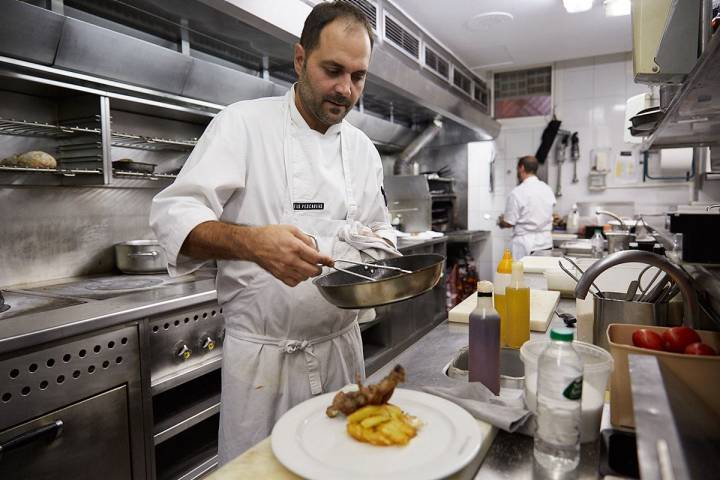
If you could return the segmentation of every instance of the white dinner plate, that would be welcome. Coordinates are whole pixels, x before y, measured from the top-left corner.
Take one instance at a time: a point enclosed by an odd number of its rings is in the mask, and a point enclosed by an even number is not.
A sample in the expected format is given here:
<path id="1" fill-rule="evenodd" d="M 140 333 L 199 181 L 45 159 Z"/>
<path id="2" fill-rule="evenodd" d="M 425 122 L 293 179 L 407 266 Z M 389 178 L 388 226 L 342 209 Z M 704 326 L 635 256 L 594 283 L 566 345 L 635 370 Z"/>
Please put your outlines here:
<path id="1" fill-rule="evenodd" d="M 340 414 L 334 418 L 328 418 L 325 412 L 336 393 L 329 393 L 307 400 L 285 413 L 273 427 L 271 442 L 274 455 L 285 467 L 302 477 L 315 480 L 334 479 L 373 479 L 384 478 L 416 480 L 443 478 L 455 473 L 469 463 L 478 454 L 483 438 L 483 434 L 476 420 L 466 411 L 457 405 L 442 398 L 419 391 L 396 389 L 390 402 L 424 422 L 416 436 L 405 446 L 376 446 L 354 440 L 346 431 L 347 416 Z"/>

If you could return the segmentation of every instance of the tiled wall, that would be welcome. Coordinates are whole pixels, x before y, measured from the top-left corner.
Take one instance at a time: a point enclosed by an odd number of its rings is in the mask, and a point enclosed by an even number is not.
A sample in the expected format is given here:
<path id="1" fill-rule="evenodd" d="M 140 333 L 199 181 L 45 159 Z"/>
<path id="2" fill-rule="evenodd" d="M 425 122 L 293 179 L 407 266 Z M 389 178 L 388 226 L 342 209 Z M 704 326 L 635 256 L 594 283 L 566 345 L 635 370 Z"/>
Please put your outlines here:
<path id="1" fill-rule="evenodd" d="M 634 84 L 632 77 L 632 61 L 629 53 L 561 62 L 554 66 L 553 92 L 556 116 L 563 122 L 561 128 L 579 133 L 581 154 L 578 169 L 579 183 L 572 184 L 572 163 L 566 162 L 562 169 L 562 195 L 558 200 L 556 212 L 566 215 L 575 201 L 630 201 L 636 203 L 636 211 L 650 212 L 661 211 L 669 205 L 688 202 L 690 188 L 685 185 L 673 185 L 633 186 L 608 189 L 602 192 L 592 192 L 587 187 L 587 179 L 590 168 L 590 154 L 592 149 L 610 147 L 613 153 L 638 147 L 624 143 L 623 135 L 626 98 L 648 91 L 648 86 Z M 515 166 L 518 156 L 535 153 L 549 118 L 537 117 L 503 121 L 502 132 L 495 142 L 478 143 L 469 145 L 468 172 L 469 189 L 468 196 L 469 228 L 492 230 L 492 259 L 489 266 L 498 261 L 503 249 L 509 245 L 511 230 L 499 230 L 495 224 L 497 217 L 503 212 L 507 194 L 516 184 Z M 495 156 L 495 192 L 489 192 L 489 177 L 490 161 Z M 555 190 L 557 174 L 556 165 L 551 161 L 548 172 L 549 184 Z M 480 265 L 481 271 L 488 271 Z"/>

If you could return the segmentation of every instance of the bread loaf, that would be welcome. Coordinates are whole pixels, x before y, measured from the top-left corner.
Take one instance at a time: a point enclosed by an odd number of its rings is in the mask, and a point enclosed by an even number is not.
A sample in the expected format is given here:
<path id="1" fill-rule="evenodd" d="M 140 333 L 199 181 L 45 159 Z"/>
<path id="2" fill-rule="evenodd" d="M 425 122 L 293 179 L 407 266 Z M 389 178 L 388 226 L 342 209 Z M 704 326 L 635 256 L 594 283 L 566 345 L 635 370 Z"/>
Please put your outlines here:
<path id="1" fill-rule="evenodd" d="M 30 168 L 53 169 L 57 168 L 57 162 L 55 158 L 46 152 L 40 151 L 31 151 L 18 155 L 14 155 L 1 160 L 0 161 L 0 165 Z"/>

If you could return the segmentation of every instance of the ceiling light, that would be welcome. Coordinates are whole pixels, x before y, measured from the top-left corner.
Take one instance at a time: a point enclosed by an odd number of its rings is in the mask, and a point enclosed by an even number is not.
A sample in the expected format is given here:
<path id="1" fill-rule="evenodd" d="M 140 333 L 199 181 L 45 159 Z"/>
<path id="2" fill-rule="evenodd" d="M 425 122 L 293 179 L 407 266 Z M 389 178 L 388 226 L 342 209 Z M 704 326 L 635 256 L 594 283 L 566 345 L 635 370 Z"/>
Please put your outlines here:
<path id="1" fill-rule="evenodd" d="M 625 16 L 631 14 L 631 0 L 605 0 L 604 5 L 605 15 L 609 17 L 616 16 Z"/>
<path id="2" fill-rule="evenodd" d="M 563 4 L 565 8 L 568 13 L 574 13 L 583 12 L 591 9 L 593 5 L 593 0 L 563 0 Z"/>
<path id="3" fill-rule="evenodd" d="M 472 31 L 477 31 L 486 30 L 506 23 L 514 20 L 514 16 L 507 12 L 495 11 L 497 12 L 490 12 L 482 13 L 470 18 L 470 19 L 465 22 L 465 27 Z"/>

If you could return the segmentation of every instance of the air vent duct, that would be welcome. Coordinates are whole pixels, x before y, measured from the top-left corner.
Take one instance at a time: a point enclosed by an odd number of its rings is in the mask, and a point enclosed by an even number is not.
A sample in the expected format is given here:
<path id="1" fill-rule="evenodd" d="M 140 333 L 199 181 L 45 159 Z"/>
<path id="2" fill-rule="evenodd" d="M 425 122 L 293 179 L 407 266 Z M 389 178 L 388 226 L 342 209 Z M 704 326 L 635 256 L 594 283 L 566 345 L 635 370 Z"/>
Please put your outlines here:
<path id="1" fill-rule="evenodd" d="M 430 70 L 439 75 L 444 79 L 449 81 L 450 63 L 430 48 L 426 46 L 425 49 L 425 64 Z"/>
<path id="2" fill-rule="evenodd" d="M 377 32 L 377 6 L 371 2 L 367 0 L 342 0 L 346 3 L 352 4 L 360 9 L 366 16 L 373 29 Z"/>
<path id="3" fill-rule="evenodd" d="M 473 95 L 472 88 L 472 83 L 470 77 L 460 72 L 456 67 L 453 71 L 453 85 L 461 90 L 467 94 L 471 96 Z"/>
<path id="4" fill-rule="evenodd" d="M 420 59 L 420 39 L 397 21 L 391 16 L 386 13 L 384 19 L 385 23 L 384 38 L 405 53 L 416 59 Z"/>

